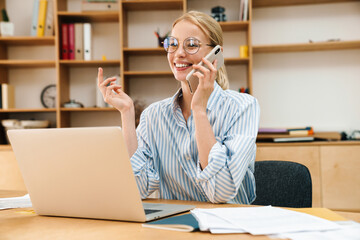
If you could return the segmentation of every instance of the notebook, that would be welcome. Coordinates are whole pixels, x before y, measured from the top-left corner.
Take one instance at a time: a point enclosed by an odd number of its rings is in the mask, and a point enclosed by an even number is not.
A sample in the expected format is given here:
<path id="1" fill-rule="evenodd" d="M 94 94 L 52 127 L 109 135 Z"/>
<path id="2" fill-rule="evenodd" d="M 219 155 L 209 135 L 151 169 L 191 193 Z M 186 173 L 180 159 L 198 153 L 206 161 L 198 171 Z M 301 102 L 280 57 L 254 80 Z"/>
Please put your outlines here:
<path id="1" fill-rule="evenodd" d="M 143 203 L 137 186 L 121 130 L 119 127 L 86 127 L 84 128 L 60 128 L 38 129 L 25 129 L 9 130 L 8 135 L 27 189 L 31 199 L 35 212 L 40 215 L 104 219 L 144 222 L 186 211 L 195 208 L 190 205 Z"/>

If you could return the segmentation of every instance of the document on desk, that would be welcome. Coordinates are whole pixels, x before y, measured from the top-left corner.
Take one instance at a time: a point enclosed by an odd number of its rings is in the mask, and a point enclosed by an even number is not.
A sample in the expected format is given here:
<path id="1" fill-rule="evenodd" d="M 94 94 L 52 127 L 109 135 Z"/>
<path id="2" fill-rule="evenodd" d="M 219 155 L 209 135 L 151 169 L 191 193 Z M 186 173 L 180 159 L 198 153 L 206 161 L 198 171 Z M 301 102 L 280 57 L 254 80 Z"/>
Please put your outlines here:
<path id="1" fill-rule="evenodd" d="M 0 198 L 0 210 L 8 209 L 13 208 L 23 208 L 32 207 L 32 203 L 30 199 L 29 194 L 27 194 L 21 197 L 4 198 Z"/>
<path id="2" fill-rule="evenodd" d="M 197 208 L 190 211 L 199 222 L 199 227 L 201 231 L 209 231 L 212 233 L 236 233 L 245 232 L 254 235 L 264 235 L 285 233 L 292 232 L 319 231 L 340 229 L 339 225 L 334 222 L 307 214 L 269 206 L 263 207 L 251 207 L 229 208 L 201 209 Z"/>
<path id="3" fill-rule="evenodd" d="M 273 235 L 271 235 L 271 237 L 276 238 L 288 238 L 294 240 L 304 240 L 302 239 L 311 240 L 320 240 L 318 239 L 327 240 L 341 239 L 352 240 L 359 240 L 360 238 L 360 224 L 356 222 L 352 221 L 347 221 L 340 223 L 338 222 L 340 229 L 327 231 L 298 232 L 294 233 L 288 233 Z"/>

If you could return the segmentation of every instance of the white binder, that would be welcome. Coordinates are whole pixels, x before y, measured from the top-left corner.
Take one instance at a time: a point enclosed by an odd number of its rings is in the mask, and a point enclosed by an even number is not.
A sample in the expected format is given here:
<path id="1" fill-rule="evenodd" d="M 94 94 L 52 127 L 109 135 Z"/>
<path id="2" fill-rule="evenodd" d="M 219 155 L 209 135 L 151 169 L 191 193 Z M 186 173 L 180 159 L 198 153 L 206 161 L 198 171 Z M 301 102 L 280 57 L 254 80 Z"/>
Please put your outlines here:
<path id="1" fill-rule="evenodd" d="M 83 46 L 84 50 L 84 60 L 90 60 L 92 59 L 91 44 L 91 24 L 89 23 L 85 23 L 83 24 L 84 36 L 84 42 Z"/>

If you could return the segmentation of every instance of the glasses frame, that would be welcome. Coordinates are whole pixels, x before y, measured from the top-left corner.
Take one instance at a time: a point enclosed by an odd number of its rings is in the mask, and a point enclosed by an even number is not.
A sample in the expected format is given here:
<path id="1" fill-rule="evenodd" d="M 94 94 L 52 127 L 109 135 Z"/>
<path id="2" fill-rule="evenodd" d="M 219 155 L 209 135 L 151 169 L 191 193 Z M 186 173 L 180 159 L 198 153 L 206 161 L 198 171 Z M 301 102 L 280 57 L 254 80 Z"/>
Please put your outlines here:
<path id="1" fill-rule="evenodd" d="M 183 48 L 185 51 L 187 53 L 191 55 L 196 54 L 200 49 L 203 44 L 200 40 L 194 37 L 190 37 L 186 38 L 183 42 Z M 169 37 L 166 37 L 162 43 L 165 51 L 168 53 L 173 53 L 178 49 L 180 44 L 179 44 L 180 41 L 176 38 L 171 36 L 167 36 Z M 188 52 L 186 47 L 185 46 L 185 42 L 190 39 L 194 39 L 199 42 L 199 46 L 196 51 L 197 52 L 191 53 Z M 167 51 L 164 44 L 167 39 L 171 39 L 170 38 L 176 39 L 176 40 L 178 43 L 178 44 L 175 50 L 171 51 Z M 211 44 L 206 44 L 204 45 L 214 47 L 217 45 Z"/>

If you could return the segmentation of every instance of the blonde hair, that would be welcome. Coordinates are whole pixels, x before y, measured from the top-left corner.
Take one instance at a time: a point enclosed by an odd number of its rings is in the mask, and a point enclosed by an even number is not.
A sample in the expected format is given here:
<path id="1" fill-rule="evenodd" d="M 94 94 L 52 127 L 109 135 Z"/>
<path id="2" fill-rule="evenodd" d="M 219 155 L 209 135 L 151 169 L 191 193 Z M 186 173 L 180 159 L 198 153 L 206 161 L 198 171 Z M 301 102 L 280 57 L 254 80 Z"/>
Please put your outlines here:
<path id="1" fill-rule="evenodd" d="M 200 28 L 203 32 L 210 40 L 210 44 L 223 46 L 223 39 L 222 30 L 220 24 L 210 16 L 204 13 L 196 11 L 189 11 L 174 21 L 172 28 L 179 22 L 183 20 L 187 20 Z M 226 70 L 224 65 L 218 70 L 216 78 L 217 83 L 221 86 L 221 88 L 225 90 L 229 88 L 229 83 Z"/>

